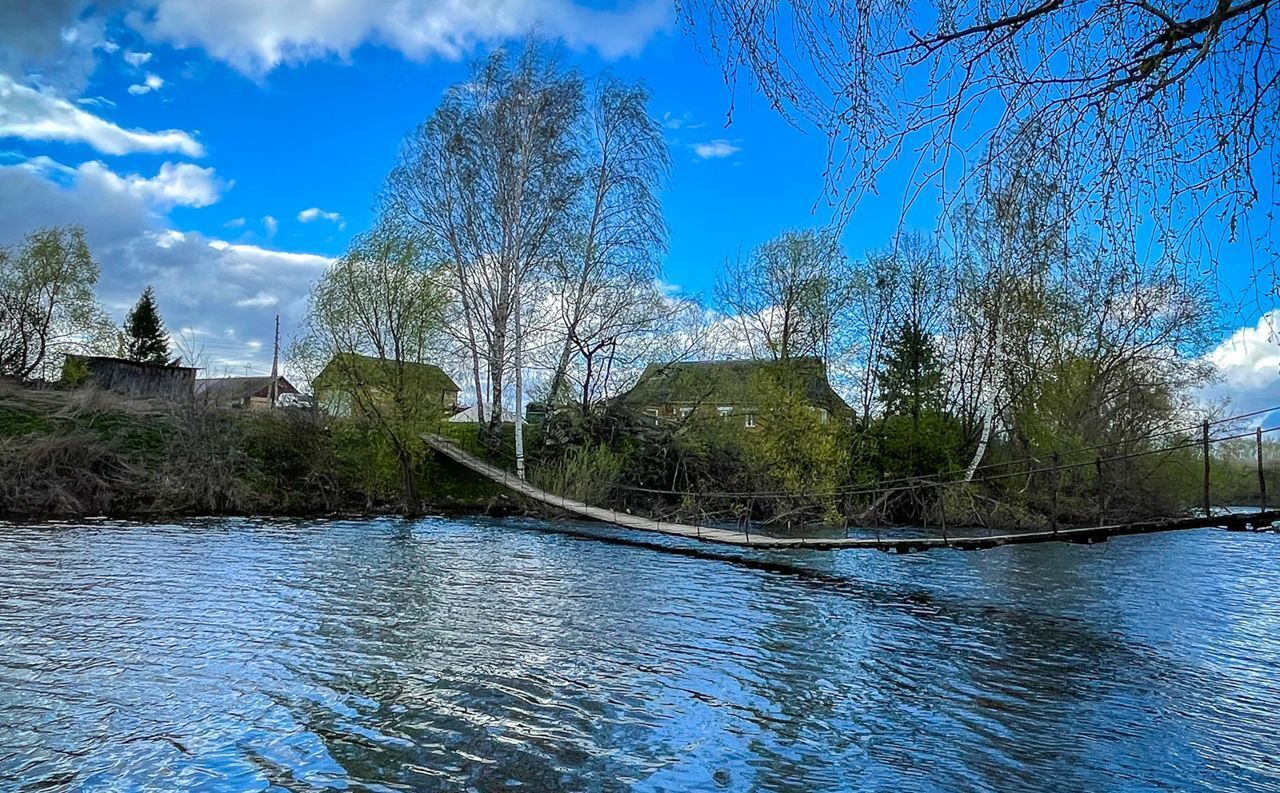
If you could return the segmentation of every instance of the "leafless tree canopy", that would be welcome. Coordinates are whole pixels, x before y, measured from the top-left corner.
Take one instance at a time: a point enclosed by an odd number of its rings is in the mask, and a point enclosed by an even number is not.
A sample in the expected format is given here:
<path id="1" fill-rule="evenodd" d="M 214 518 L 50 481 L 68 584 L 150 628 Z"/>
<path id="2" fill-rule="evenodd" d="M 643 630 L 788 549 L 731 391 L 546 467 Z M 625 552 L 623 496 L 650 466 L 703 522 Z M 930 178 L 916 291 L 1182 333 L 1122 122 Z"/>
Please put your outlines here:
<path id="1" fill-rule="evenodd" d="M 1035 152 L 1017 146 L 1018 134 L 1029 125 L 1057 152 L 1058 173 L 1075 218 L 1099 225 L 1105 244 L 1167 256 L 1213 253 L 1225 238 L 1268 239 L 1266 230 L 1244 226 L 1276 205 L 1277 133 L 1280 129 L 1280 53 L 1271 30 L 1280 23 L 1277 0 L 890 0 L 742 2 L 738 0 L 681 0 L 683 18 L 717 53 L 732 84 L 744 71 L 775 107 L 794 123 L 813 124 L 826 133 L 830 143 L 827 177 L 832 201 L 846 212 L 871 191 L 889 164 L 900 158 L 914 164 L 907 201 L 932 184 L 956 201 L 973 197 L 972 185 L 992 167 Z M 1273 268 L 1274 249 L 1254 266 Z"/>

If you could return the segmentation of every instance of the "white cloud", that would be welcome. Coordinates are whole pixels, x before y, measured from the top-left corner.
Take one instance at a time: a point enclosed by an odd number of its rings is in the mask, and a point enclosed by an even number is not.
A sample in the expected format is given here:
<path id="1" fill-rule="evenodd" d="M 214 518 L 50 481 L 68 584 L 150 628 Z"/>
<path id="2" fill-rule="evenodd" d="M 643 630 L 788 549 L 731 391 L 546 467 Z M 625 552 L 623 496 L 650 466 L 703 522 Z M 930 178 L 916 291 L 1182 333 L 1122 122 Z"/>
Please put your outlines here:
<path id="1" fill-rule="evenodd" d="M 693 148 L 695 153 L 698 157 L 703 159 L 724 158 L 729 157 L 741 151 L 741 148 L 729 141 L 724 139 L 717 139 L 702 143 L 694 144 Z"/>
<path id="2" fill-rule="evenodd" d="M 223 191 L 231 185 L 218 178 L 213 168 L 204 168 L 188 163 L 163 163 L 155 177 L 146 178 L 135 174 L 119 176 L 101 162 L 91 161 L 80 166 L 76 169 L 80 179 L 97 180 L 108 189 L 118 192 L 129 192 L 154 207 L 166 208 L 174 206 L 202 207 L 216 203 Z"/>
<path id="3" fill-rule="evenodd" d="M 115 0 L 3 0 L 0 4 L 0 74 L 37 74 L 40 85 L 56 89 L 66 95 L 73 95 L 81 90 L 96 67 L 99 51 L 113 52 L 119 47 L 106 38 L 107 18 L 120 4 Z"/>
<path id="4" fill-rule="evenodd" d="M 136 67 L 140 67 L 150 61 L 152 57 L 152 53 L 148 52 L 125 51 L 123 55 L 123 59 L 130 64 Z"/>
<path id="5" fill-rule="evenodd" d="M 0 73 L 0 137 L 15 137 L 32 140 L 86 143 L 102 153 L 116 155 L 144 152 L 175 152 L 194 157 L 204 156 L 204 148 L 188 133 L 177 129 L 154 132 L 125 129 L 92 114 L 63 99 L 17 83 Z"/>
<path id="6" fill-rule="evenodd" d="M 263 226 L 269 237 L 275 235 L 278 229 L 278 222 L 276 218 L 270 215 L 266 215 L 262 219 Z"/>
<path id="7" fill-rule="evenodd" d="M 245 226 L 247 221 L 242 217 L 229 220 L 223 224 L 225 228 L 241 228 Z"/>
<path id="8" fill-rule="evenodd" d="M 17 162 L 14 167 L 45 176 L 56 182 L 120 194 L 131 194 L 151 210 L 166 210 L 175 206 L 202 207 L 215 203 L 233 183 L 221 181 L 213 168 L 204 168 L 188 163 L 163 163 L 155 177 L 144 177 L 137 174 L 119 175 L 101 161 L 90 161 L 73 168 L 59 163 L 46 156 L 39 156 Z"/>
<path id="9" fill-rule="evenodd" d="M 277 297 L 264 291 L 260 291 L 251 297 L 236 301 L 236 306 L 243 307 L 265 308 L 276 305 L 279 301 Z"/>
<path id="10" fill-rule="evenodd" d="M 338 3 L 310 0 L 148 0 L 145 12 L 130 14 L 130 23 L 149 37 L 182 47 L 197 46 L 244 73 L 262 75 L 279 64 L 332 56 L 345 57 L 366 41 L 388 46 L 415 60 L 435 56 L 458 60 L 476 47 L 518 37 L 535 27 L 549 37 L 562 38 L 572 47 L 594 49 L 608 59 L 638 52 L 652 35 L 671 26 L 673 15 L 670 0 L 637 0 L 623 10 L 605 10 L 567 0 L 358 0 Z"/>
<path id="11" fill-rule="evenodd" d="M 1280 402 L 1280 308 L 1263 314 L 1255 325 L 1238 328 L 1206 356 L 1217 368 L 1222 380 L 1207 390 L 1205 395 L 1210 399 L 1229 398 L 1234 406 L 1244 412 L 1272 407 Z"/>
<path id="12" fill-rule="evenodd" d="M 345 222 L 340 213 L 327 211 L 321 209 L 316 207 L 312 207 L 299 212 L 297 216 L 298 221 L 305 223 L 310 223 L 322 219 L 338 224 L 339 229 L 345 229 Z"/>
<path id="13" fill-rule="evenodd" d="M 82 97 L 76 100 L 76 104 L 92 107 L 103 107 L 112 108 L 116 107 L 116 102 L 101 96 L 96 97 Z"/>
<path id="14" fill-rule="evenodd" d="M 664 127 L 672 130 L 676 130 L 687 129 L 685 130 L 699 129 L 705 126 L 703 123 L 695 121 L 690 113 L 687 112 L 676 115 L 670 112 L 664 112 L 662 118 L 662 123 Z"/>
<path id="15" fill-rule="evenodd" d="M 142 83 L 130 85 L 127 90 L 131 95 L 142 95 L 153 91 L 158 90 L 164 86 L 165 81 L 156 74 L 148 73 Z"/>

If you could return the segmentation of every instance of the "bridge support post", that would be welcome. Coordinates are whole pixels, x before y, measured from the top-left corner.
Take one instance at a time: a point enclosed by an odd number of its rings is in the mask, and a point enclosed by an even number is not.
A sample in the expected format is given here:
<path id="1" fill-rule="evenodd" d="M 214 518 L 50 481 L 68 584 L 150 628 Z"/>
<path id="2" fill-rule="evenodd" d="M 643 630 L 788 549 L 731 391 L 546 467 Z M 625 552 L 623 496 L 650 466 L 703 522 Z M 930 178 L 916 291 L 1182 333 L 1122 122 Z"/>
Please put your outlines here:
<path id="1" fill-rule="evenodd" d="M 1203 481 L 1202 505 L 1205 517 L 1211 517 L 1210 488 L 1210 447 L 1209 422 L 1206 418 L 1202 424 Z"/>
<path id="2" fill-rule="evenodd" d="M 1104 471 L 1102 459 L 1100 454 L 1095 456 L 1095 468 L 1097 481 L 1098 523 L 1099 527 L 1105 525 L 1106 513 L 1106 497 Z"/>
<path id="3" fill-rule="evenodd" d="M 937 487 L 938 495 L 938 502 L 939 506 L 942 535 L 944 542 L 949 542 L 946 517 L 946 503 L 945 489 L 940 482 Z"/>
<path id="4" fill-rule="evenodd" d="M 1265 474 L 1263 464 L 1263 446 L 1262 429 L 1259 425 L 1256 430 L 1256 452 L 1260 499 L 1260 510 L 1264 512 L 1267 510 L 1267 498 Z"/>
<path id="5" fill-rule="evenodd" d="M 1051 496 L 1050 519 L 1051 531 L 1055 536 L 1058 532 L 1058 503 L 1060 474 L 1059 459 L 1059 453 L 1055 450 L 1052 454 L 1052 462 L 1051 475 L 1052 479 L 1051 488 Z"/>

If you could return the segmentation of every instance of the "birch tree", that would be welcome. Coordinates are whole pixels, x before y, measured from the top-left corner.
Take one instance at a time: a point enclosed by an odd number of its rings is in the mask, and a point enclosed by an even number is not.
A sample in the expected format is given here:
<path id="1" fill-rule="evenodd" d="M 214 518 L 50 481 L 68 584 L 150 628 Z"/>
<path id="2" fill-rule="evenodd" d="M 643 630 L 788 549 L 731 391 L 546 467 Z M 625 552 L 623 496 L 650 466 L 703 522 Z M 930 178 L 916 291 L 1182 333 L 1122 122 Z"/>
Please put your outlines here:
<path id="1" fill-rule="evenodd" d="M 1095 232 L 1108 247 L 1167 260 L 1210 257 L 1219 240 L 1234 240 L 1252 218 L 1267 230 L 1280 198 L 1273 189 L 1280 124 L 1280 51 L 1275 46 L 1278 0 L 1039 0 L 993 3 L 982 0 L 862 0 L 852 3 L 793 0 L 754 4 L 733 0 L 689 0 L 679 5 L 689 28 L 709 41 L 721 60 L 727 85 L 737 85 L 746 76 L 788 121 L 817 129 L 829 139 L 827 182 L 831 197 L 846 211 L 882 187 L 878 180 L 905 151 L 913 154 L 906 195 L 941 193 L 947 208 L 976 198 L 991 173 L 1007 169 L 1017 157 L 1006 145 L 1024 125 L 1035 124 L 1061 153 L 1058 175 L 1072 200 L 1072 221 Z M 1275 261 L 1274 235 L 1253 231 L 1266 263 Z"/>
<path id="2" fill-rule="evenodd" d="M 477 401 L 489 396 L 488 417 L 493 426 L 501 420 L 508 370 L 512 372 L 516 419 L 517 471 L 523 472 L 522 428 L 523 364 L 522 303 L 549 261 L 559 257 L 569 210 L 577 194 L 581 178 L 575 134 L 584 102 L 581 76 L 562 66 L 554 52 L 533 41 L 515 59 L 501 50 L 476 66 L 469 81 L 453 86 L 431 118 L 407 139 L 398 164 L 389 178 L 384 197 L 386 209 L 448 255 L 466 330 L 464 338 L 471 360 Z"/>
<path id="3" fill-rule="evenodd" d="M 566 400 L 570 367 L 575 358 L 585 373 L 581 402 L 585 405 L 590 399 L 592 380 L 598 380 L 600 354 L 626 346 L 627 339 L 655 330 L 668 311 L 656 283 L 667 240 L 666 224 L 657 195 L 669 172 L 670 160 L 661 125 L 648 114 L 649 93 L 644 87 L 604 75 L 595 82 L 582 121 L 583 186 L 570 222 L 573 245 L 552 264 L 551 277 L 558 304 L 563 338 L 552 371 L 549 392 L 552 403 Z"/>
<path id="4" fill-rule="evenodd" d="M 423 379 L 420 364 L 431 362 L 439 350 L 447 295 L 433 272 L 432 256 L 419 242 L 383 226 L 357 238 L 344 256 L 338 259 L 313 287 L 302 338 L 296 343 L 293 356 L 316 373 L 325 365 L 351 403 L 352 414 L 371 422 L 387 438 L 400 468 L 402 493 L 406 510 L 415 511 L 418 502 L 414 463 L 422 446 L 422 433 L 444 415 L 439 392 Z"/>

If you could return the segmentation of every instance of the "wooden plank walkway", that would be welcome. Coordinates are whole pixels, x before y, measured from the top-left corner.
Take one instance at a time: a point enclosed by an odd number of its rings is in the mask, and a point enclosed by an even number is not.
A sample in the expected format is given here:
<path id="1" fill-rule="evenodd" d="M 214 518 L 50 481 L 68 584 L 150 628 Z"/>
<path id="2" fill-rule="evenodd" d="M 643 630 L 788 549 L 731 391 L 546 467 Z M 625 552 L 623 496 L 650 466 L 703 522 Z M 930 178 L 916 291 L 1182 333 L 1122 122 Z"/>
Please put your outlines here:
<path id="1" fill-rule="evenodd" d="M 1140 523 L 1022 532 L 985 536 L 936 536 L 905 538 L 834 537 L 777 537 L 720 528 L 661 521 L 594 506 L 545 491 L 505 470 L 481 460 L 442 436 L 430 434 L 423 438 L 433 450 L 524 497 L 573 515 L 626 528 L 728 545 L 767 549 L 799 549 L 828 550 L 857 549 L 907 553 L 936 549 L 979 550 L 1002 546 L 1060 541 L 1082 544 L 1103 542 L 1112 537 L 1161 532 L 1209 528 L 1223 528 L 1231 530 L 1265 529 L 1280 522 L 1280 510 L 1180 519 L 1165 519 Z"/>

